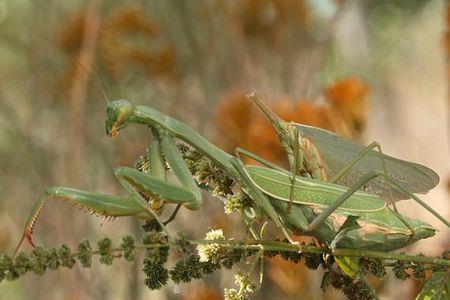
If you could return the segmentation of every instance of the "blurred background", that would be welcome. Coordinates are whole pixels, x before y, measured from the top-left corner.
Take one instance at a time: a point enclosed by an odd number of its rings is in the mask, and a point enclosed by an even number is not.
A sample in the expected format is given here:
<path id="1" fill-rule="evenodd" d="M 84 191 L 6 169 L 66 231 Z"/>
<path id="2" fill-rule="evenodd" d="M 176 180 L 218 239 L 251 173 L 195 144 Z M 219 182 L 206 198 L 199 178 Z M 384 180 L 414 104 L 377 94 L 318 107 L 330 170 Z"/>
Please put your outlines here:
<path id="1" fill-rule="evenodd" d="M 104 133 L 104 112 L 107 99 L 125 98 L 137 104 L 149 105 L 187 123 L 229 152 L 239 145 L 276 162 L 283 163 L 283 153 L 268 122 L 245 98 L 246 93 L 257 91 L 282 118 L 332 130 L 366 145 L 375 140 L 381 143 L 386 153 L 430 166 L 442 177 L 439 186 L 424 197 L 441 214 L 450 218 L 449 193 L 449 99 L 448 95 L 450 40 L 449 35 L 450 10 L 446 1 L 304 0 L 126 1 L 77 0 L 55 1 L 0 0 L 0 251 L 11 253 L 19 239 L 26 218 L 35 200 L 47 186 L 61 185 L 114 194 L 124 194 L 113 175 L 113 167 L 132 166 L 139 155 L 143 154 L 149 141 L 149 131 L 143 126 L 130 126 L 112 141 Z M 91 269 L 76 268 L 47 273 L 43 278 L 31 274 L 14 282 L 1 282 L 0 299 L 222 299 L 222 289 L 233 285 L 233 272 L 218 272 L 206 279 L 179 286 L 180 293 L 176 295 L 172 282 L 162 291 L 150 291 L 144 286 L 141 262 L 127 263 L 118 260 L 110 268 L 94 263 Z M 35 243 L 49 247 L 65 242 L 74 248 L 80 240 L 87 237 L 94 241 L 107 235 L 117 241 L 126 233 L 140 233 L 139 224 L 132 220 L 102 221 L 59 201 L 49 202 L 40 218 L 35 231 Z M 343 295 L 331 289 L 324 293 L 320 290 L 321 271 L 308 271 L 301 265 L 290 265 L 275 259 L 267 262 L 263 288 L 255 295 L 254 299 L 342 299 Z M 245 232 L 238 216 L 225 216 L 220 201 L 207 199 L 199 212 L 184 211 L 171 228 L 176 232 L 183 229 L 194 239 L 203 237 L 208 228 L 223 228 L 228 237 Z M 440 229 L 436 237 L 416 244 L 406 251 L 438 255 L 450 246 L 450 232 L 415 204 L 403 201 L 400 208 L 404 214 L 426 220 Z M 401 282 L 388 277 L 382 281 L 370 281 L 382 299 L 389 299 L 401 293 L 404 299 L 414 298 L 421 283 L 413 280 Z"/>

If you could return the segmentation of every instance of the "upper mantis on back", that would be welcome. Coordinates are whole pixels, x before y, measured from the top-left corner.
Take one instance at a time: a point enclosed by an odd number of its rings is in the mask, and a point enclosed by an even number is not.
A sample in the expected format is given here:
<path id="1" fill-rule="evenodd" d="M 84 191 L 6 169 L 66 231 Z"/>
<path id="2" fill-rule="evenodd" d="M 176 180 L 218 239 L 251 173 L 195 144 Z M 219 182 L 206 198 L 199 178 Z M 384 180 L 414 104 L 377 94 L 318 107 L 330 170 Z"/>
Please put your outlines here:
<path id="1" fill-rule="evenodd" d="M 392 243 L 382 249 L 388 250 L 400 248 L 414 241 L 434 235 L 434 229 L 429 225 L 420 221 L 408 219 L 408 226 L 405 226 L 405 218 L 388 209 L 383 201 L 372 195 L 358 192 L 361 187 L 374 178 L 385 175 L 377 172 L 373 172 L 362 178 L 350 189 L 340 186 L 306 178 L 294 180 L 288 188 L 295 193 L 288 199 L 280 191 L 287 184 L 269 179 L 274 176 L 273 170 L 265 168 L 257 170 L 249 167 L 244 167 L 238 159 L 215 146 L 187 125 L 146 106 L 134 106 L 124 99 L 108 103 L 107 111 L 106 132 L 112 138 L 129 123 L 140 123 L 149 126 L 154 133 L 150 146 L 150 172 L 146 174 L 131 168 L 121 167 L 116 169 L 115 174 L 119 182 L 128 193 L 128 197 L 109 196 L 104 194 L 92 193 L 64 187 L 48 188 L 38 200 L 28 218 L 25 228 L 23 238 L 31 239 L 34 223 L 48 196 L 52 196 L 67 200 L 88 210 L 108 217 L 131 216 L 147 219 L 156 217 L 164 202 L 169 202 L 184 206 L 190 209 L 198 209 L 201 204 L 200 192 L 175 144 L 174 138 L 179 138 L 193 147 L 209 159 L 242 187 L 254 202 L 277 226 L 282 228 L 287 236 L 286 228 L 299 232 L 311 234 L 327 242 L 331 242 L 340 230 L 339 226 L 343 224 L 342 220 L 350 216 L 361 218 L 366 225 L 363 229 L 374 230 L 376 236 L 384 230 L 400 238 L 397 243 Z M 369 244 L 357 234 L 352 237 L 353 241 L 344 245 L 352 247 L 360 247 L 365 243 L 368 248 L 374 243 L 383 244 L 383 240 L 371 240 Z M 174 172 L 183 186 L 178 186 L 165 180 L 166 162 Z M 412 197 L 428 210 L 432 209 L 387 175 L 387 180 L 400 190 Z M 296 198 L 296 189 L 303 189 L 313 195 L 308 199 Z M 288 200 L 295 204 L 293 211 L 286 211 L 282 205 Z M 256 180 L 261 174 L 268 178 L 269 186 Z M 376 206 L 366 210 L 363 206 L 370 206 L 373 201 Z M 277 168 L 286 177 L 290 172 Z M 323 198 L 326 202 L 318 203 L 316 198 Z M 445 224 L 450 225 L 443 217 L 438 216 Z M 329 221 L 341 218 L 337 222 Z"/>
<path id="2" fill-rule="evenodd" d="M 295 137 L 299 140 L 300 152 L 297 169 L 305 169 L 313 178 L 341 184 L 350 187 L 354 185 L 361 177 L 369 171 L 380 171 L 384 172 L 398 182 L 411 193 L 426 193 L 439 183 L 439 176 L 431 169 L 422 165 L 392 157 L 382 153 L 380 144 L 374 141 L 366 147 L 351 141 L 335 133 L 320 128 L 292 122 L 287 122 L 277 117 L 263 101 L 256 94 L 252 94 L 247 97 L 261 110 L 272 124 L 291 161 L 293 161 L 293 146 Z M 382 178 L 376 178 L 365 185 L 365 190 L 371 193 L 376 194 L 388 202 L 411 198 L 408 194 L 403 192 L 398 188 L 390 184 Z M 298 135 L 294 136 L 293 129 L 298 130 Z M 380 150 L 375 152 L 374 148 Z"/>

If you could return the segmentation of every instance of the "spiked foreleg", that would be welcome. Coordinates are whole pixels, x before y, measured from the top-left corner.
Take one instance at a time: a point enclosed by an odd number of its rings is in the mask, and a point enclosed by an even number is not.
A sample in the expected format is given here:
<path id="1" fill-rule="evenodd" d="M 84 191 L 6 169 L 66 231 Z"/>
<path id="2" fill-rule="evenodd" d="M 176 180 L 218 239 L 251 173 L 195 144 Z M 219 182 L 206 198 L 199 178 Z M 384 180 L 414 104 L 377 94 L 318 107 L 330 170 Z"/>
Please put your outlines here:
<path id="1" fill-rule="evenodd" d="M 181 153 L 179 151 L 175 141 L 174 141 L 173 137 L 163 130 L 159 130 L 158 134 L 161 144 L 161 148 L 164 154 L 166 160 L 172 170 L 186 191 L 190 193 L 194 197 L 188 202 L 183 203 L 188 209 L 195 210 L 201 206 L 202 202 L 202 198 L 200 190 L 197 185 L 184 160 Z"/>
<path id="2" fill-rule="evenodd" d="M 126 167 L 120 167 L 115 170 L 115 175 L 119 182 L 125 189 L 138 206 L 139 206 L 143 209 L 148 209 L 149 207 L 154 210 L 158 210 L 161 203 L 165 202 L 169 203 L 182 204 L 184 205 L 195 202 L 195 196 L 188 190 L 183 187 L 178 186 L 149 174 L 145 174 L 132 168 Z M 142 194 L 148 195 L 150 202 L 148 202 Z"/>
<path id="3" fill-rule="evenodd" d="M 46 189 L 37 200 L 30 213 L 27 219 L 22 237 L 15 251 L 15 254 L 17 252 L 25 238 L 34 246 L 32 239 L 32 237 L 34 226 L 39 216 L 49 197 L 51 197 L 56 200 L 59 199 L 67 201 L 91 214 L 95 214 L 107 218 L 112 218 L 124 216 L 134 216 L 143 219 L 150 219 L 154 217 L 150 214 L 134 201 L 127 197 L 117 196 L 91 192 L 65 187 L 52 187 Z"/>

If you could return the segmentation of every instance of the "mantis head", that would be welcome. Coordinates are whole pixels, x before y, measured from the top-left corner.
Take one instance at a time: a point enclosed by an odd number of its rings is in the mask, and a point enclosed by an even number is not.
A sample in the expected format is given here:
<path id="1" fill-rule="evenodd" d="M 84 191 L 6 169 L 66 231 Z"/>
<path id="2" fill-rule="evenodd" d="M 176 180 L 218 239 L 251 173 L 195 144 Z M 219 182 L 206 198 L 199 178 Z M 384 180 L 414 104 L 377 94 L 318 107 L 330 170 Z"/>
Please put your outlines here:
<path id="1" fill-rule="evenodd" d="M 293 156 L 297 149 L 301 143 L 301 139 L 297 130 L 294 122 L 287 122 L 280 118 L 270 109 L 268 105 L 264 102 L 254 93 L 246 97 L 250 100 L 263 112 L 266 117 L 270 122 L 274 128 L 277 134 L 279 140 L 285 150 L 289 156 Z"/>
<path id="2" fill-rule="evenodd" d="M 126 126 L 129 119 L 133 111 L 133 105 L 125 99 L 119 99 L 121 100 L 116 100 L 108 103 L 106 111 L 106 123 L 105 121 L 106 132 L 109 137 L 116 137 L 119 131 Z"/>

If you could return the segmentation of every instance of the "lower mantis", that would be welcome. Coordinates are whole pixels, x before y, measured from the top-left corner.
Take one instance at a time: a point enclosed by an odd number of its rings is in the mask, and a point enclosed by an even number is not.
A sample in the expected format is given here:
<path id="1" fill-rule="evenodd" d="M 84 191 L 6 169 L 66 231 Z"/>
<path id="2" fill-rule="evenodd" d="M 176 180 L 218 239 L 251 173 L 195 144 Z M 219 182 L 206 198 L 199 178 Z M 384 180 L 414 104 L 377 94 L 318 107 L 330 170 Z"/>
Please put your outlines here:
<path id="1" fill-rule="evenodd" d="M 143 219 L 157 218 L 164 203 L 173 203 L 184 206 L 189 209 L 199 209 L 202 201 L 200 191 L 188 169 L 175 143 L 175 138 L 181 139 L 209 159 L 239 185 L 242 189 L 254 201 L 254 206 L 260 208 L 289 238 L 288 229 L 295 233 L 313 235 L 323 242 L 338 247 L 390 250 L 401 248 L 413 242 L 434 235 L 435 231 L 431 226 L 421 221 L 407 218 L 386 207 L 386 203 L 376 196 L 359 191 L 362 186 L 374 178 L 382 176 L 397 188 L 414 198 L 418 198 L 388 176 L 379 172 L 372 172 L 362 178 L 351 188 L 312 179 L 296 177 L 292 180 L 289 172 L 280 168 L 274 170 L 269 168 L 245 166 L 235 157 L 225 152 L 211 143 L 187 125 L 146 106 L 134 106 L 126 100 L 116 100 L 107 104 L 106 132 L 111 138 L 130 123 L 139 123 L 149 126 L 154 133 L 150 146 L 150 172 L 146 174 L 132 168 L 120 167 L 115 170 L 115 176 L 129 195 L 128 197 L 94 193 L 63 187 L 48 188 L 38 199 L 27 220 L 21 242 L 26 238 L 32 243 L 31 239 L 35 222 L 48 197 L 51 196 L 65 200 L 77 205 L 92 213 L 107 217 L 132 216 Z M 165 180 L 166 161 L 183 186 L 178 186 Z M 347 226 L 346 220 L 358 218 L 358 226 Z M 419 199 L 419 203 L 427 209 L 432 209 Z M 289 210 L 288 202 L 294 205 Z"/>

